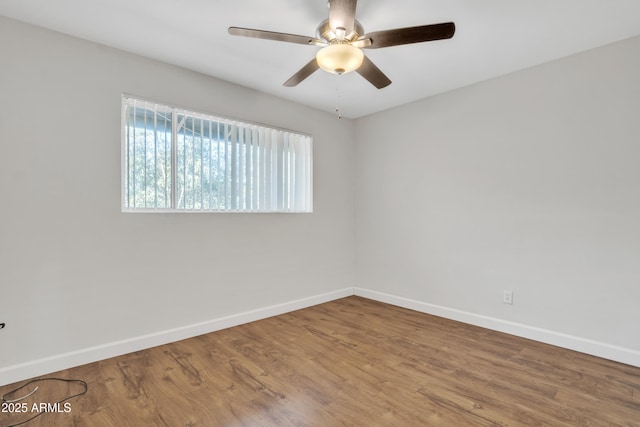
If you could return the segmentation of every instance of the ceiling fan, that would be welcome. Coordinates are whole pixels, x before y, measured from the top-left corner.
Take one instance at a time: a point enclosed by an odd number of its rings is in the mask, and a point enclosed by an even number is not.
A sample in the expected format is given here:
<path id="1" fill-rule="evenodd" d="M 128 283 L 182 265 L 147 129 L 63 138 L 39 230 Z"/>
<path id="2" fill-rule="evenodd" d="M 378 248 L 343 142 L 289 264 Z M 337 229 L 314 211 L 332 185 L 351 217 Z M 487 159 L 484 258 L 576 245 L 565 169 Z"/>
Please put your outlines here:
<path id="1" fill-rule="evenodd" d="M 452 38 L 455 32 L 455 24 L 452 22 L 403 28 L 364 33 L 363 27 L 355 18 L 357 0 L 328 0 L 329 18 L 321 22 L 317 28 L 315 37 L 236 27 L 229 27 L 228 31 L 232 35 L 309 45 L 322 46 L 314 58 L 285 82 L 283 86 L 294 87 L 320 68 L 331 73 L 342 74 L 355 71 L 379 89 L 383 88 L 391 84 L 391 80 L 369 59 L 365 56 L 361 49 L 373 49 L 431 41 Z"/>

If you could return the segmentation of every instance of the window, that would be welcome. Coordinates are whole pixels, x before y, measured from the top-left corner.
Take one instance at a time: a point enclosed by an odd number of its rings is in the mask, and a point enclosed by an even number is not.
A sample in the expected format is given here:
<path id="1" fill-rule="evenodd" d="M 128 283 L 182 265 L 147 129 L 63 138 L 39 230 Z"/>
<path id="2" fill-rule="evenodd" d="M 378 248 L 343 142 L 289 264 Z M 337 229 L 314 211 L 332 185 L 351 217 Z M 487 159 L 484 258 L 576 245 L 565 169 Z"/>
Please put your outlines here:
<path id="1" fill-rule="evenodd" d="M 312 212 L 312 141 L 310 136 L 279 129 L 206 115 L 123 96 L 122 107 L 123 155 L 122 211 L 163 211 Z"/>

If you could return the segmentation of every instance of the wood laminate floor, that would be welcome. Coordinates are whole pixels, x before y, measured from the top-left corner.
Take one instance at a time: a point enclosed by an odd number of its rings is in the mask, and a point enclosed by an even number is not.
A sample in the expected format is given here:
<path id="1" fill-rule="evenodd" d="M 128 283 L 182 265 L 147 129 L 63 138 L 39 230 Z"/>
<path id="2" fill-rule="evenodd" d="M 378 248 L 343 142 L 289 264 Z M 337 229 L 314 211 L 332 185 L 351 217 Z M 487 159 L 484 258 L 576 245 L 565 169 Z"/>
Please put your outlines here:
<path id="1" fill-rule="evenodd" d="M 194 338 L 66 370 L 46 377 L 80 378 L 88 383 L 87 395 L 70 400 L 70 412 L 45 413 L 26 426 L 446 426 L 640 426 L 640 369 L 579 353 L 357 297 L 343 299 Z M 26 401 L 29 405 L 43 401 L 52 402 L 82 390 L 78 384 L 44 383 Z M 0 426 L 7 426 L 33 416 L 29 414 L 0 414 Z M 20 384 L 0 387 L 0 394 L 6 393 Z"/>

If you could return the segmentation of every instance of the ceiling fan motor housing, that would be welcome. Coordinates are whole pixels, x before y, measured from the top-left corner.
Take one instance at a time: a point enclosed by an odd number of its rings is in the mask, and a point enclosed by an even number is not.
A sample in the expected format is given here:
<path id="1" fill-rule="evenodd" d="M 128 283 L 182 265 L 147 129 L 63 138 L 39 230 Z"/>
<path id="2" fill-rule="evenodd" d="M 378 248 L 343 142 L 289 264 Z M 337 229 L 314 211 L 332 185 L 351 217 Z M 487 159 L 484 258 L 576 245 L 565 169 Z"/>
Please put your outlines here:
<path id="1" fill-rule="evenodd" d="M 330 44 L 338 41 L 338 37 L 335 31 L 331 28 L 330 23 L 328 18 L 320 23 L 316 30 L 316 37 L 325 41 Z M 359 21 L 355 20 L 354 23 L 354 30 L 349 34 L 345 34 L 344 41 L 347 42 L 351 42 L 357 39 L 364 34 L 364 30 L 362 26 Z"/>

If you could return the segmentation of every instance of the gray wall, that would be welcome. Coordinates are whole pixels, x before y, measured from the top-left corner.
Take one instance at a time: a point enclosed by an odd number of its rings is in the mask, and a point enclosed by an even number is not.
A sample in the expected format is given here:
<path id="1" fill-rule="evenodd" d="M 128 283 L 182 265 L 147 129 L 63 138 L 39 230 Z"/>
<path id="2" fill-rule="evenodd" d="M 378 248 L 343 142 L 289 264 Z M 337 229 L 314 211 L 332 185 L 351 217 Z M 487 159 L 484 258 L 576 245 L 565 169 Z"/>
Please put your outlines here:
<path id="1" fill-rule="evenodd" d="M 640 64 L 640 37 L 628 40 L 356 120 L 356 259 L 356 286 L 481 316 L 487 316 L 629 349 L 640 351 Z M 502 290 L 514 291 L 514 305 L 502 304 Z"/>
<path id="2" fill-rule="evenodd" d="M 354 204 L 353 195 L 354 133 L 353 122 L 189 71 L 0 17 L 0 145 L 2 164 L 0 171 L 0 321 L 8 324 L 0 334 L 0 368 L 269 306 L 354 286 Z M 314 212 L 310 214 L 125 214 L 120 212 L 121 113 L 120 96 L 124 92 L 193 109 L 268 124 L 312 134 L 314 138 Z"/>

